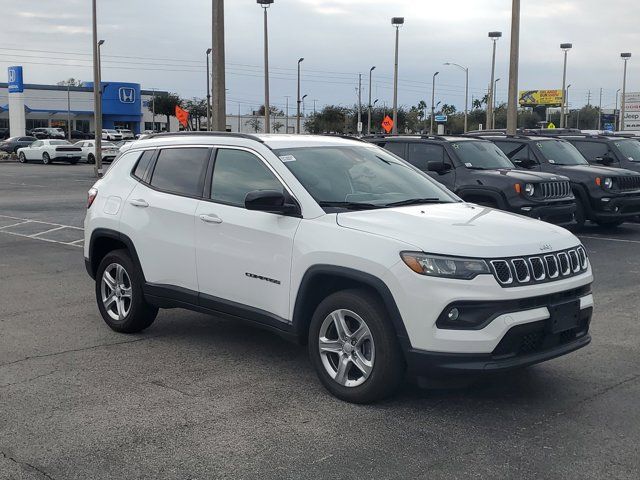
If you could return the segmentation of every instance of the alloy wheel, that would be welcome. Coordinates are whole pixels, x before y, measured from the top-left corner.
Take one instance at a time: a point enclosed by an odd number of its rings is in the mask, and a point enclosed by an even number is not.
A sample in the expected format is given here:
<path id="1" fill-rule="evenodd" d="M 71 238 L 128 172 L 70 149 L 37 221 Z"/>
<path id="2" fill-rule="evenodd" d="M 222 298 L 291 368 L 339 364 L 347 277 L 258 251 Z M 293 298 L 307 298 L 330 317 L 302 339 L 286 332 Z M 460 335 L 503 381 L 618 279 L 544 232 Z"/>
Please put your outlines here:
<path id="1" fill-rule="evenodd" d="M 319 341 L 318 346 L 323 366 L 331 378 L 340 385 L 348 387 L 355 387 L 364 383 L 372 373 L 375 359 L 375 347 L 373 337 L 369 328 L 364 320 L 352 310 L 340 309 L 332 312 L 326 317 L 321 326 L 319 333 Z"/>
<path id="2" fill-rule="evenodd" d="M 130 278 L 127 272 L 123 266 L 117 263 L 112 263 L 107 266 L 103 273 L 101 281 L 101 299 L 105 310 L 112 319 L 120 322 L 125 320 L 131 309 L 132 301 L 132 287 Z"/>

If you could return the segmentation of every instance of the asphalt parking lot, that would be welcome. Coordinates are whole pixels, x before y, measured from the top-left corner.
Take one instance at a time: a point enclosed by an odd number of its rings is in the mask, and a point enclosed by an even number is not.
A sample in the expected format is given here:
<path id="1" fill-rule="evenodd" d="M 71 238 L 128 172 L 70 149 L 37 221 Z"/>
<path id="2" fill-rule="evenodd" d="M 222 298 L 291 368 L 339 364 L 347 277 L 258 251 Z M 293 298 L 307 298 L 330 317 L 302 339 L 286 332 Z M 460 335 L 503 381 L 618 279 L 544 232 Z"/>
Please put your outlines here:
<path id="1" fill-rule="evenodd" d="M 359 406 L 343 403 L 325 392 L 316 378 L 303 347 L 294 346 L 272 334 L 246 326 L 182 310 L 161 311 L 155 324 L 142 334 L 126 336 L 109 330 L 100 317 L 94 301 L 93 283 L 84 270 L 82 251 L 82 224 L 87 190 L 93 182 L 91 166 L 0 163 L 0 478 L 20 479 L 157 478 L 454 478 L 637 479 L 640 475 L 640 280 L 640 223 L 609 231 L 591 226 L 578 233 L 589 252 L 596 277 L 594 288 L 596 308 L 592 324 L 593 344 L 578 352 L 517 373 L 483 379 L 471 386 L 426 390 L 407 384 L 395 398 L 375 405 Z"/>

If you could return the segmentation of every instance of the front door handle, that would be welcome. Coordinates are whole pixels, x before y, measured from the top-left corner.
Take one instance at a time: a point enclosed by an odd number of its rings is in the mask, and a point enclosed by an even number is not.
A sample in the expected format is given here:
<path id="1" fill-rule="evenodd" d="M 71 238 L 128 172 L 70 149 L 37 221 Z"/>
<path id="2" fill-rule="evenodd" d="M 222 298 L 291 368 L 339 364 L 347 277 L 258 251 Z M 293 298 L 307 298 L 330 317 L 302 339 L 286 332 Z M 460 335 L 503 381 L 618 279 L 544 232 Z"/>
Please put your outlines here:
<path id="1" fill-rule="evenodd" d="M 137 207 L 145 208 L 149 206 L 149 204 L 143 199 L 131 199 L 129 203 L 134 206 Z"/>
<path id="2" fill-rule="evenodd" d="M 222 223 L 222 219 L 216 215 L 214 214 L 202 214 L 198 217 L 204 222 L 207 223 L 211 223 L 218 224 Z"/>

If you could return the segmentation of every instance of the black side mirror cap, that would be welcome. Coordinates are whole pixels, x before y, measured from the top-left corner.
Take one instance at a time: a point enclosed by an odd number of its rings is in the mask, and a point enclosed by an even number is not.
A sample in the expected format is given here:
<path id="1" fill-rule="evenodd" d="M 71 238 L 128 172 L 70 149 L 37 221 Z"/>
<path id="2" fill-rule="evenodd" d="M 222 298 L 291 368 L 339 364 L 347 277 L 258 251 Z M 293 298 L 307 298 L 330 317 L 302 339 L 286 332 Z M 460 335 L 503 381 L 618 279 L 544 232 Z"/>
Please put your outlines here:
<path id="1" fill-rule="evenodd" d="M 271 190 L 255 190 L 248 193 L 245 198 L 245 207 L 247 210 L 260 211 L 285 215 L 295 216 L 299 216 L 301 212 L 300 208 L 295 201 L 281 191 Z"/>
<path id="2" fill-rule="evenodd" d="M 442 173 L 448 171 L 450 168 L 450 166 L 442 161 L 428 161 L 427 164 L 427 170 L 430 171 L 438 173 Z"/>
<path id="3" fill-rule="evenodd" d="M 614 159 L 613 159 L 607 155 L 604 156 L 595 158 L 596 162 L 603 165 L 609 165 L 613 163 L 614 163 Z"/>

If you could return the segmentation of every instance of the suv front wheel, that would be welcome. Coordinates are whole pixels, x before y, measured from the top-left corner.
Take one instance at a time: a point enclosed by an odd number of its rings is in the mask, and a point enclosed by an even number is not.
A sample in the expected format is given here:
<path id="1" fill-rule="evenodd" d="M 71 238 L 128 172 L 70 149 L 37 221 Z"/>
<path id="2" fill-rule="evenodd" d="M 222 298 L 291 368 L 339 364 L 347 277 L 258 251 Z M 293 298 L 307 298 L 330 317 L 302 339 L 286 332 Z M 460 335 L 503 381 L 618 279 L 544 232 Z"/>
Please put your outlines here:
<path id="1" fill-rule="evenodd" d="M 109 327 L 115 331 L 123 333 L 134 333 L 142 331 L 153 323 L 158 313 L 158 309 L 150 305 L 145 301 L 142 288 L 142 275 L 134 264 L 126 250 L 116 250 L 107 254 L 101 261 L 96 274 L 96 283 L 95 288 L 96 298 L 101 315 Z"/>
<path id="2" fill-rule="evenodd" d="M 334 395 L 343 400 L 356 403 L 369 403 L 386 397 L 392 394 L 402 382 L 404 374 L 404 361 L 394 330 L 387 318 L 386 310 L 378 298 L 365 290 L 354 289 L 337 292 L 329 296 L 318 305 L 312 319 L 309 332 L 309 353 L 316 372 L 324 386 Z"/>

